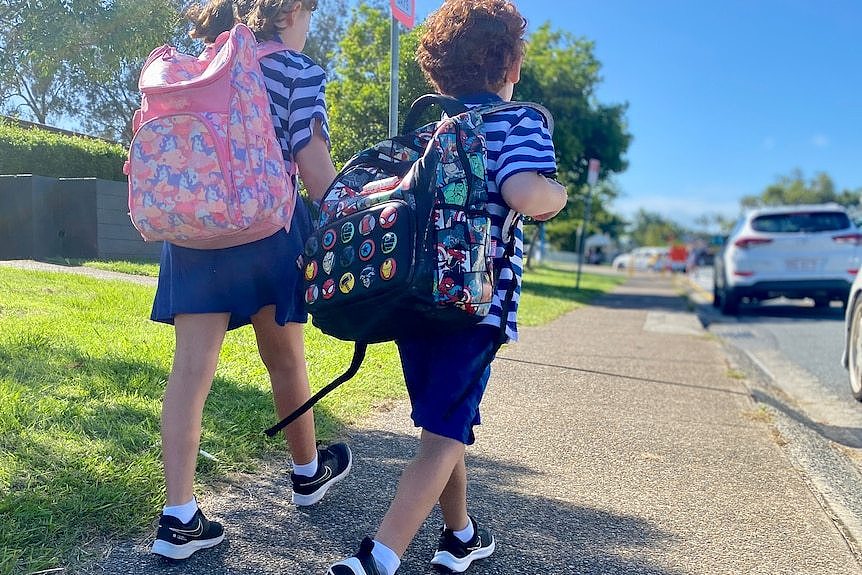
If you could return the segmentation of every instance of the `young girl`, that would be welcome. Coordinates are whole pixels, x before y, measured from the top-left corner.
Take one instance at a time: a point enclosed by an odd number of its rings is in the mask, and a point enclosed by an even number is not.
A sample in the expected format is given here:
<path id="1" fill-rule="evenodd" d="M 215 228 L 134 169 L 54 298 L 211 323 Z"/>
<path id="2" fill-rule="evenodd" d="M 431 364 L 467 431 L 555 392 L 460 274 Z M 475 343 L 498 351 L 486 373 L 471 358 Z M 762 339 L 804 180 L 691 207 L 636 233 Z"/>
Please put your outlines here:
<path id="1" fill-rule="evenodd" d="M 215 546 L 223 540 L 223 526 L 204 517 L 192 493 L 200 437 L 203 406 L 211 387 L 225 331 L 251 323 L 261 359 L 268 370 L 278 417 L 284 417 L 310 397 L 304 354 L 303 325 L 306 321 L 298 259 L 311 224 L 304 202 L 298 200 L 291 224 L 266 239 L 228 249 L 196 250 L 164 243 L 158 286 L 150 319 L 175 325 L 176 349 L 162 408 L 162 442 L 167 498 L 151 552 L 174 559 L 185 559 L 199 549 Z M 330 156 L 326 106 L 324 96 L 325 72 L 302 53 L 316 0 L 240 0 L 237 7 L 229 0 L 211 0 L 205 5 L 195 5 L 186 13 L 193 25 L 191 36 L 212 44 L 218 35 L 242 21 L 254 31 L 258 41 L 280 41 L 285 49 L 260 60 L 270 98 L 273 124 L 289 174 L 294 163 L 312 199 L 320 199 L 336 175 Z M 351 466 L 351 453 L 344 443 L 317 450 L 313 416 L 310 411 L 284 430 L 293 460 L 292 480 L 294 504 L 308 506 L 320 500 L 330 486 L 346 476 Z"/>
<path id="2" fill-rule="evenodd" d="M 491 532 L 468 514 L 465 446 L 474 443 L 473 427 L 480 423 L 479 406 L 491 371 L 486 358 L 496 351 L 502 323 L 509 341 L 517 339 L 516 317 L 522 270 L 523 234 L 520 223 L 510 231 L 515 237 L 513 253 L 508 255 L 503 230 L 512 210 L 544 221 L 556 215 L 567 203 L 566 189 L 549 177 L 556 173 L 555 153 L 549 130 L 542 115 L 527 106 L 486 114 L 488 201 L 492 232 L 496 243 L 495 270 L 499 270 L 491 313 L 482 323 L 441 338 L 420 333 L 397 341 L 415 426 L 422 428 L 419 452 L 403 472 L 394 498 L 373 539 L 366 537 L 355 556 L 334 563 L 328 575 L 395 575 L 405 550 L 434 507 L 439 502 L 445 524 L 430 563 L 453 572 L 465 572 L 473 562 L 491 556 L 497 544 Z M 468 108 L 511 101 L 514 86 L 520 79 L 526 22 L 510 0 L 448 0 L 427 19 L 416 57 L 424 73 L 439 92 L 459 99 Z M 504 319 L 502 304 L 511 285 L 514 294 Z"/>

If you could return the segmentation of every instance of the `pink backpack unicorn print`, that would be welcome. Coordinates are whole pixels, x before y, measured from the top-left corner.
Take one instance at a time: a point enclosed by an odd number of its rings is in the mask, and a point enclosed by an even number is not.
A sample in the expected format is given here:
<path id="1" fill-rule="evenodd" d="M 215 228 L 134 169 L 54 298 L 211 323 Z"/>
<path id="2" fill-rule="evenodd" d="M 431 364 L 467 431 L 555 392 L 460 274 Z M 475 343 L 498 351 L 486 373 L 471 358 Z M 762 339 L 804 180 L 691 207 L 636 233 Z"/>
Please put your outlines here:
<path id="1" fill-rule="evenodd" d="M 261 57 L 286 48 L 281 44 L 269 42 L 259 46 L 252 31 L 241 23 L 222 35 L 199 57 L 183 54 L 167 44 L 153 51 L 143 66 L 139 81 L 142 103 L 133 120 L 133 136 L 125 169 L 129 179 L 129 207 L 131 220 L 146 241 L 167 241 L 181 246 L 200 249 L 226 248 L 259 240 L 289 226 L 295 203 L 294 174 L 288 172 L 273 127 L 268 96 L 259 62 Z"/>

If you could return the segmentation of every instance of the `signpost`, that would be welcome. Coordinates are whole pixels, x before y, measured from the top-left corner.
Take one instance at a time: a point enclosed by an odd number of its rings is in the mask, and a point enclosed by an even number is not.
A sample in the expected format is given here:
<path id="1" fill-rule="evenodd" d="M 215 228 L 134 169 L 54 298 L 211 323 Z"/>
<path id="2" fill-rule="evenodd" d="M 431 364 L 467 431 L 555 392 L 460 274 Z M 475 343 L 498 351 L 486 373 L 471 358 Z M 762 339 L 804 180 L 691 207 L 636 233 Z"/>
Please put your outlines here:
<path id="1" fill-rule="evenodd" d="M 587 177 L 588 189 L 584 211 L 584 216 L 578 244 L 578 250 L 579 254 L 576 281 L 576 291 L 580 286 L 580 282 L 582 266 L 585 255 L 585 244 L 588 225 L 591 215 L 592 191 L 598 180 L 600 168 L 600 161 L 594 158 L 589 160 Z"/>
<path id="2" fill-rule="evenodd" d="M 399 38 L 400 34 L 399 23 L 409 30 L 415 26 L 415 0 L 390 0 L 391 16 L 391 27 L 390 50 L 391 57 L 390 72 L 389 132 L 390 137 L 397 135 L 398 131 L 399 71 Z"/>

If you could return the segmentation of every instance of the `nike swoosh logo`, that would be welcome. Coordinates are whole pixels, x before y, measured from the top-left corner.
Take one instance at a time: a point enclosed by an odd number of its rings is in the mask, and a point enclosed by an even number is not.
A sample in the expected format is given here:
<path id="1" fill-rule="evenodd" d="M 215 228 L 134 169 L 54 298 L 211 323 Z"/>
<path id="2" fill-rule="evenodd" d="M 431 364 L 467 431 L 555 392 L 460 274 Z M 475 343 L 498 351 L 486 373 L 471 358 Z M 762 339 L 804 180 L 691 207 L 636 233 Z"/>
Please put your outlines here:
<path id="1" fill-rule="evenodd" d="M 173 528 L 168 528 L 173 532 L 182 535 L 190 537 L 198 537 L 202 535 L 203 531 L 203 523 L 199 517 L 197 525 L 194 529 L 189 530 L 185 529 Z"/>
<path id="2" fill-rule="evenodd" d="M 470 546 L 466 547 L 466 548 L 468 552 L 472 552 L 481 549 L 482 545 L 482 543 L 481 536 L 477 536 L 477 544 L 474 546 Z"/>
<path id="3" fill-rule="evenodd" d="M 321 477 L 307 483 L 302 483 L 301 486 L 304 487 L 311 487 L 324 482 L 328 481 L 332 476 L 332 469 L 328 466 L 324 466 L 324 471 Z"/>

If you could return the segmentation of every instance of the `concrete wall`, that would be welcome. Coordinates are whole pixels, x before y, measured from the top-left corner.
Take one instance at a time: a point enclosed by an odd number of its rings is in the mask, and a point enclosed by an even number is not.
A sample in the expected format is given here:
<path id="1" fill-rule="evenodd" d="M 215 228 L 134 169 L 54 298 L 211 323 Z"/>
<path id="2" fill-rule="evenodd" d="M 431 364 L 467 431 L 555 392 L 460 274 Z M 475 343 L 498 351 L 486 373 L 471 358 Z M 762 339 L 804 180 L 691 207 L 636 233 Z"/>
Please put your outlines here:
<path id="1" fill-rule="evenodd" d="M 128 215 L 126 184 L 90 178 L 80 179 L 59 179 L 27 175 L 14 176 L 0 176 L 0 259 L 42 259 L 59 257 L 68 258 L 158 260 L 162 243 L 145 243 L 132 225 Z"/>

